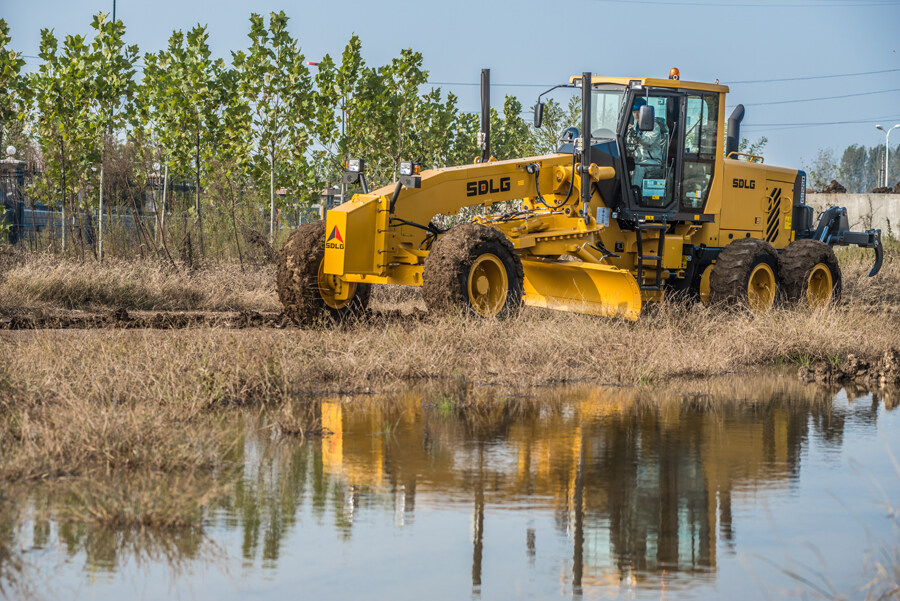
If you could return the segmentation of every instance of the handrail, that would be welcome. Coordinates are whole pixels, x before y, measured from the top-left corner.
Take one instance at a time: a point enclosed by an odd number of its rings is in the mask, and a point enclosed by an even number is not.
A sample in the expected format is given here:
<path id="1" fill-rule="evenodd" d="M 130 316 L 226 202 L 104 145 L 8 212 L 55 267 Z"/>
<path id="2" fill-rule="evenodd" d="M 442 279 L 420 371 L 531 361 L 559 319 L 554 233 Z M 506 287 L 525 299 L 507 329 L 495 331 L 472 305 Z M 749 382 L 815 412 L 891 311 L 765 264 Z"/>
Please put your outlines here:
<path id="1" fill-rule="evenodd" d="M 725 156 L 729 159 L 743 160 L 737 157 L 748 157 L 745 160 L 748 162 L 757 162 L 761 164 L 764 163 L 764 157 L 756 155 L 734 151 Z"/>

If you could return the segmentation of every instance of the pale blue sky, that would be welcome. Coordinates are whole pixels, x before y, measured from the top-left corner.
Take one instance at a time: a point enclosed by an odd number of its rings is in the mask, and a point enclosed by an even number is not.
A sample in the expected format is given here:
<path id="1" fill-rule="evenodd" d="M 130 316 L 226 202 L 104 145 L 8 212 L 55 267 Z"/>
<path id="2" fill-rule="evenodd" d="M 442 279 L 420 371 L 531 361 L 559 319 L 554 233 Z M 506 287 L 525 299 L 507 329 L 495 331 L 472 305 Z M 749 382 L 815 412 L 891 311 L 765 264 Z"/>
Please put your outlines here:
<path id="1" fill-rule="evenodd" d="M 888 127 L 900 121 L 900 0 L 730 0 L 718 4 L 707 0 L 572 0 L 568 2 L 461 0 L 454 2 L 388 2 L 349 0 L 343 2 L 204 0 L 117 0 L 117 16 L 126 22 L 128 39 L 144 52 L 164 48 L 172 29 L 187 29 L 198 23 L 209 25 L 213 52 L 228 59 L 231 50 L 245 47 L 248 14 L 282 9 L 291 17 L 290 28 L 311 61 L 327 53 L 338 56 L 352 32 L 360 35 L 366 60 L 372 65 L 385 63 L 407 46 L 422 52 L 433 82 L 478 82 L 481 67 L 490 67 L 494 84 L 554 84 L 587 70 L 606 75 L 665 77 L 672 66 L 678 66 L 684 79 L 725 83 L 894 70 L 880 74 L 776 82 L 731 84 L 728 110 L 740 101 L 747 107 L 744 134 L 752 139 L 765 134 L 770 141 L 766 151 L 766 163 L 794 167 L 812 158 L 820 147 L 832 147 L 838 153 L 850 143 L 884 144 L 884 135 L 875 129 L 876 122 Z M 37 55 L 40 28 L 54 28 L 57 34 L 89 33 L 92 13 L 112 10 L 112 1 L 69 0 L 1 1 L 0 15 L 10 23 L 13 47 L 29 55 Z M 540 87 L 494 87 L 494 106 L 500 107 L 504 93 L 516 94 L 526 107 L 532 105 Z M 459 95 L 463 110 L 478 110 L 478 86 L 441 85 Z M 814 101 L 807 99 L 862 94 L 847 98 Z M 826 125 L 786 127 L 798 123 L 830 123 Z M 891 143 L 900 143 L 900 131 L 893 132 Z M 804 102 L 762 104 L 796 100 Z"/>

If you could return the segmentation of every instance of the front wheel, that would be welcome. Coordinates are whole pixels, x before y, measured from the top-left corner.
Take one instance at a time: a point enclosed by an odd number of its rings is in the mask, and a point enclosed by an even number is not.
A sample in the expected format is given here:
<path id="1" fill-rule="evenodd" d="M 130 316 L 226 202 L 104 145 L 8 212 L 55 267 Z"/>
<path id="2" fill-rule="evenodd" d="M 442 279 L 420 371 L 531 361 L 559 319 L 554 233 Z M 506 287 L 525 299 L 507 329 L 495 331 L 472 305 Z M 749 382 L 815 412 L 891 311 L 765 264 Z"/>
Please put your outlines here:
<path id="1" fill-rule="evenodd" d="M 516 315 L 521 307 L 524 294 L 522 265 L 509 240 L 498 230 L 479 224 L 466 224 L 452 229 L 435 242 L 425 261 L 423 281 L 423 296 L 430 311 L 439 312 L 459 310 L 482 317 L 508 317 Z"/>
<path id="2" fill-rule="evenodd" d="M 309 325 L 323 318 L 339 321 L 364 313 L 368 305 L 370 285 L 343 281 L 340 277 L 324 273 L 325 224 L 322 220 L 301 225 L 293 232 L 282 248 L 279 256 L 276 285 L 279 298 L 283 306 L 285 315 L 298 325 Z"/>

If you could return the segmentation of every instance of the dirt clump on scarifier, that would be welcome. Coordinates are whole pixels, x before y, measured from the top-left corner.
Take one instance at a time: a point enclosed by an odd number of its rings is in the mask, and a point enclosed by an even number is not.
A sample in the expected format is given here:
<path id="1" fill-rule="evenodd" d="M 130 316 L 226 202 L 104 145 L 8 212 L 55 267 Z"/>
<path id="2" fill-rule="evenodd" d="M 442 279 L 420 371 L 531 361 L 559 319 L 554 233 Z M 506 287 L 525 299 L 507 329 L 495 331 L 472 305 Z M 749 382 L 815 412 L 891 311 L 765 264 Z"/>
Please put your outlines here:
<path id="1" fill-rule="evenodd" d="M 744 238 L 735 240 L 726 246 L 720 254 L 710 276 L 710 301 L 715 304 L 736 301 L 741 304 L 746 304 L 748 280 L 753 267 L 762 260 L 770 265 L 777 274 L 778 253 L 765 241 L 753 238 Z"/>
<path id="2" fill-rule="evenodd" d="M 508 238 L 495 229 L 479 224 L 472 223 L 455 227 L 437 240 L 425 260 L 422 295 L 429 311 L 444 312 L 463 309 L 469 306 L 467 291 L 468 270 L 476 258 L 485 252 L 490 252 L 491 247 L 507 251 L 511 264 L 506 266 L 513 271 L 514 277 L 510 277 L 510 291 L 509 300 L 504 308 L 503 313 L 514 312 L 520 305 L 524 294 L 523 287 L 524 274 L 521 262 Z"/>
<path id="3" fill-rule="evenodd" d="M 840 301 L 842 289 L 842 282 L 840 266 L 833 250 L 825 243 L 814 240 L 796 240 L 787 246 L 778 257 L 779 271 L 784 292 L 789 302 L 797 302 L 805 296 L 809 273 L 814 266 L 820 263 L 825 264 L 831 272 L 833 279 L 833 294 L 831 302 L 836 303 Z"/>
<path id="4" fill-rule="evenodd" d="M 868 359 L 849 354 L 844 361 L 834 362 L 823 360 L 816 361 L 807 366 L 800 367 L 798 371 L 798 377 L 805 382 L 830 383 L 844 383 L 851 382 L 883 387 L 900 383 L 900 348 L 890 348 L 881 357 Z"/>

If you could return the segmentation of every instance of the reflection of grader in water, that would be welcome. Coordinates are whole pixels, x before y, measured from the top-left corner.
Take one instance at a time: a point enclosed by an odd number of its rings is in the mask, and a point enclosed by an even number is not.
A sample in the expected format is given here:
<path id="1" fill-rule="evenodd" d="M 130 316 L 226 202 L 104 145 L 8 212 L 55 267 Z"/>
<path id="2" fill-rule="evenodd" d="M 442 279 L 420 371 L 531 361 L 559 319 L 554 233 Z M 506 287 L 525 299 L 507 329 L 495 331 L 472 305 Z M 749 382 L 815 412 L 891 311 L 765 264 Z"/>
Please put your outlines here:
<path id="1" fill-rule="evenodd" d="M 499 402 L 495 399 L 473 399 L 473 391 L 463 391 L 434 405 L 423 405 L 420 394 L 412 394 L 389 401 L 374 399 L 343 405 L 337 401 L 322 403 L 322 426 L 334 433 L 321 441 L 323 470 L 358 490 L 387 487 L 405 492 L 394 497 L 408 516 L 414 511 L 416 493 L 436 492 L 447 503 L 474 503 L 473 584 L 480 585 L 482 536 L 485 504 L 529 499 L 534 506 L 554 509 L 560 529 L 570 534 L 573 544 L 573 587 L 645 577 L 647 573 L 707 572 L 716 566 L 717 534 L 728 545 L 734 536 L 731 517 L 731 497 L 759 490 L 789 487 L 799 469 L 801 448 L 808 435 L 811 421 L 825 439 L 841 434 L 842 420 L 832 409 L 830 393 L 820 388 L 781 383 L 764 400 L 704 403 L 705 396 L 664 401 L 642 399 L 634 390 L 585 389 L 568 393 L 557 400 Z M 759 380 L 753 382 L 754 397 L 761 399 Z M 533 553 L 534 532 L 524 536 Z M 724 385 L 734 396 L 734 381 Z"/>

